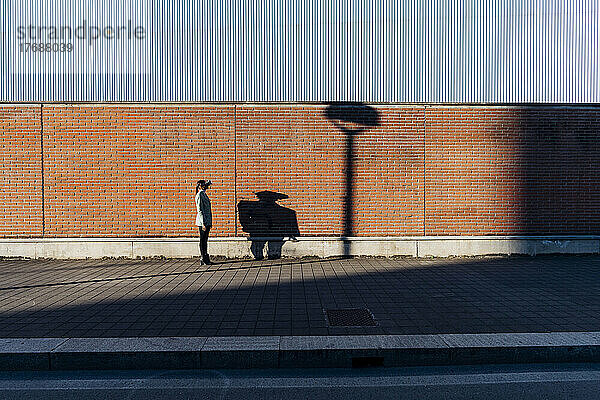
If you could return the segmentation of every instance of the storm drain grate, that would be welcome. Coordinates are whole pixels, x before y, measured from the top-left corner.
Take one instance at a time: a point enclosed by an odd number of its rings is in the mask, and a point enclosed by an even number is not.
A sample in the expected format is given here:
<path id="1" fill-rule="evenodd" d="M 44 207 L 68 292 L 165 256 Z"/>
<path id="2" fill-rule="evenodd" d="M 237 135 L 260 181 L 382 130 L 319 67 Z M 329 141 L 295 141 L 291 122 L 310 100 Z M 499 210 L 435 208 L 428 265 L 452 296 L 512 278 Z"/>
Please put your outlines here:
<path id="1" fill-rule="evenodd" d="M 376 323 L 372 315 L 368 309 L 363 308 L 359 309 L 329 309 L 325 310 L 329 326 L 334 327 L 353 327 L 376 326 Z"/>

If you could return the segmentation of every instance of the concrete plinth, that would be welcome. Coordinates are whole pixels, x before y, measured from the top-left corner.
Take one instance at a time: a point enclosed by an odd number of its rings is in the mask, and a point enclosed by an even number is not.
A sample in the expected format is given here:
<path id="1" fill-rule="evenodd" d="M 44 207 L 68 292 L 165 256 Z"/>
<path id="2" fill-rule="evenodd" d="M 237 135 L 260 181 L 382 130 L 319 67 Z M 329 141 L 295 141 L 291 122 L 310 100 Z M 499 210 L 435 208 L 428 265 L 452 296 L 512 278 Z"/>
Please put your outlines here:
<path id="1" fill-rule="evenodd" d="M 223 256 L 229 258 L 254 258 L 258 255 L 266 257 L 274 255 L 284 257 L 330 257 L 347 255 L 352 256 L 377 256 L 388 257 L 397 256 L 430 257 L 469 256 L 523 254 L 531 255 L 542 254 L 600 254 L 600 236 L 481 236 L 425 237 L 354 237 L 350 238 L 327 237 L 271 238 L 219 237 L 209 239 L 209 254 L 217 256 Z M 182 258 L 199 256 L 198 238 L 32 238 L 30 239 L 0 239 L 0 257 L 52 258 L 59 259 L 75 259 L 113 257 L 124 257 L 129 258 L 162 256 L 172 258 Z"/>

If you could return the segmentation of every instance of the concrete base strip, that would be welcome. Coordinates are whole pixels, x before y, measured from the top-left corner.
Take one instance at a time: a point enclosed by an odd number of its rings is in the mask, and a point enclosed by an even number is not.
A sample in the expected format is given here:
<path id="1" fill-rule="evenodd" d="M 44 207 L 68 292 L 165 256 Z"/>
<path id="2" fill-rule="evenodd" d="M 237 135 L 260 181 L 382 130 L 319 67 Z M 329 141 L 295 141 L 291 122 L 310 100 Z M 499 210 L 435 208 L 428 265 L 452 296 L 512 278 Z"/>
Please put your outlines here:
<path id="1" fill-rule="evenodd" d="M 317 367 L 338 368 L 380 366 L 387 367 L 482 364 L 505 364 L 583 362 L 600 362 L 600 332 L 566 332 L 558 333 L 398 335 L 342 336 L 280 336 L 246 337 L 98 338 L 0 339 L 0 370 L 167 369 L 233 369 L 256 368 L 313 368 Z"/>
<path id="2" fill-rule="evenodd" d="M 287 257 L 331 257 L 343 255 L 362 256 L 403 256 L 426 257 L 473 256 L 504 254 L 600 254 L 600 237 L 594 236 L 574 235 L 576 236 L 457 236 L 435 237 L 431 236 L 411 237 L 299 237 L 295 239 L 276 237 L 253 238 L 237 237 L 219 237 L 209 238 L 209 254 L 231 258 L 252 258 L 262 251 L 263 258 L 271 255 Z M 173 258 L 182 258 L 199 256 L 198 238 L 43 238 L 21 239 L 0 238 L 0 257 L 52 258 L 57 259 L 77 259 L 111 257 L 125 257 L 129 258 L 161 256 Z"/>

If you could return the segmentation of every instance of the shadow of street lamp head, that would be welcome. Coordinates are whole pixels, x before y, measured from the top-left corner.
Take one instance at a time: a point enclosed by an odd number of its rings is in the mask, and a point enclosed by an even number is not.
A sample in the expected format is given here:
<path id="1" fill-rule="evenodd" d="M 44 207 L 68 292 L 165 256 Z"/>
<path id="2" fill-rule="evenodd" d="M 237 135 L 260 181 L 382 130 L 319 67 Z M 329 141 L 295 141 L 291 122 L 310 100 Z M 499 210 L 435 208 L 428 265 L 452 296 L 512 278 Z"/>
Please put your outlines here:
<path id="1" fill-rule="evenodd" d="M 268 203 L 275 203 L 276 201 L 285 199 L 289 198 L 289 196 L 285 194 L 280 193 L 267 190 L 263 191 L 257 192 L 255 194 L 256 196 L 259 200 L 259 202 Z"/>
<path id="2" fill-rule="evenodd" d="M 380 124 L 378 111 L 372 107 L 362 103 L 357 102 L 355 103 L 330 103 L 325 110 L 325 116 L 339 129 L 348 134 L 356 134 L 367 128 L 377 126 Z"/>

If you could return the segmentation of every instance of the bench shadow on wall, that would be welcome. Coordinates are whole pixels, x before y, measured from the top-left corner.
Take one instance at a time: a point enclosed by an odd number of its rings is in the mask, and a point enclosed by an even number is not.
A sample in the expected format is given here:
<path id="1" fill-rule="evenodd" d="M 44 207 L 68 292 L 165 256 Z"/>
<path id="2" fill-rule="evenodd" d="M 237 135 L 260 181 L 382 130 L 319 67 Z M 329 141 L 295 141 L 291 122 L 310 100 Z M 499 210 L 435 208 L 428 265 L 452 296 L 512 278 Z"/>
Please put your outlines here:
<path id="1" fill-rule="evenodd" d="M 251 251 L 255 259 L 259 260 L 264 258 L 266 249 L 268 259 L 277 259 L 281 257 L 283 244 L 287 240 L 296 240 L 296 237 L 300 235 L 296 213 L 294 210 L 282 206 L 276 202 L 290 197 L 284 194 L 266 190 L 255 193 L 258 199 L 257 201 L 242 200 L 237 203 L 239 219 L 243 232 L 249 233 L 249 239 L 251 242 Z"/>

